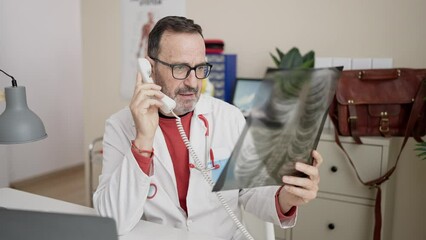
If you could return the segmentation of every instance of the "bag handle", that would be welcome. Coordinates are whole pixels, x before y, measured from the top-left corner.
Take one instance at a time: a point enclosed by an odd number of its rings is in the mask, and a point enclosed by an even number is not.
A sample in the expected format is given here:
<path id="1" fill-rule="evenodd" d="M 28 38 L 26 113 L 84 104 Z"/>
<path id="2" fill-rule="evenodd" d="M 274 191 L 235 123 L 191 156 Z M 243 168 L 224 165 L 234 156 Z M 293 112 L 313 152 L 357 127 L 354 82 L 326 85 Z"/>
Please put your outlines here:
<path id="1" fill-rule="evenodd" d="M 380 71 L 368 71 L 363 70 L 358 72 L 358 79 L 363 80 L 391 80 L 399 78 L 401 75 L 401 70 L 399 69 L 391 69 L 393 70 L 385 71 L 386 72 Z"/>
<path id="2" fill-rule="evenodd" d="M 344 148 L 339 139 L 337 129 L 337 125 L 335 125 L 335 141 L 339 147 L 343 152 L 349 161 L 350 164 L 354 170 L 359 181 L 364 185 L 373 188 L 377 189 L 376 195 L 375 210 L 375 219 L 374 236 L 374 240 L 381 240 L 381 227 L 382 223 L 381 208 L 381 189 L 380 185 L 384 182 L 387 181 L 394 172 L 396 168 L 403 150 L 407 142 L 409 137 L 415 126 L 419 115 L 420 115 L 424 105 L 426 93 L 426 78 L 421 81 L 421 82 L 414 101 L 412 109 L 410 114 L 405 132 L 405 136 L 396 160 L 393 166 L 386 173 L 379 177 L 373 180 L 366 182 L 361 178 L 352 160 L 347 152 Z M 419 138 L 414 138 L 418 141 L 423 141 Z"/>

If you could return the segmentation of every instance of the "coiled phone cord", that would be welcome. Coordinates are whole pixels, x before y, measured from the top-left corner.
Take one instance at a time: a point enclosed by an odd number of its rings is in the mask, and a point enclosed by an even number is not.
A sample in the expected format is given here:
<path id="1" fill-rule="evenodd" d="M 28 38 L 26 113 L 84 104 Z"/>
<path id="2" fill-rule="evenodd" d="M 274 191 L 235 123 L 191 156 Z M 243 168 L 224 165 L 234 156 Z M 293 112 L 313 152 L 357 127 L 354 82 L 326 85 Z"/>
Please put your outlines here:
<path id="1" fill-rule="evenodd" d="M 202 166 L 201 162 L 195 152 L 189 140 L 186 135 L 179 116 L 178 116 L 172 111 L 171 113 L 175 116 L 176 120 L 177 127 L 183 141 L 193 159 L 196 165 L 201 172 L 204 178 L 209 184 L 212 188 L 214 186 L 214 182 L 208 173 L 208 170 Z M 234 222 L 238 228 L 248 240 L 254 240 L 254 239 L 247 230 L 226 202 L 226 201 L 223 196 L 220 192 L 215 192 L 218 198 L 218 199 L 225 209 L 228 214 Z"/>

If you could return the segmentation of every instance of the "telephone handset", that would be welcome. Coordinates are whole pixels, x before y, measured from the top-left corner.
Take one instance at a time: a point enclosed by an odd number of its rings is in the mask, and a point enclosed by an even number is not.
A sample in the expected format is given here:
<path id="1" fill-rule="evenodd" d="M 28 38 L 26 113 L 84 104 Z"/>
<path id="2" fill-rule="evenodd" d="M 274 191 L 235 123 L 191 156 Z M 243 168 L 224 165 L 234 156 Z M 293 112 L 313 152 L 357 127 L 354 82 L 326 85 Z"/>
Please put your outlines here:
<path id="1" fill-rule="evenodd" d="M 146 83 L 153 83 L 153 81 L 151 77 L 150 78 L 151 72 L 151 66 L 149 62 L 146 58 L 139 58 L 138 60 L 139 70 L 142 76 L 142 81 Z M 164 96 L 161 100 L 163 102 L 163 106 L 160 108 L 165 114 L 172 112 L 172 111 L 176 106 L 176 102 L 169 97 L 165 95 Z"/>

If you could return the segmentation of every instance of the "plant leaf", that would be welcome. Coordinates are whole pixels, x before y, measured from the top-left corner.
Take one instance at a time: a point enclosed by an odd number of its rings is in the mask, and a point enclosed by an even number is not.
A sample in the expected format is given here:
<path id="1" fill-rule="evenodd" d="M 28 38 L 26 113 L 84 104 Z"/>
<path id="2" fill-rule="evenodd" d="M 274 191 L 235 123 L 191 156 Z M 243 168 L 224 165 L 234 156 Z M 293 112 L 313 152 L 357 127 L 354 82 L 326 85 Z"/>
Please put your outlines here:
<path id="1" fill-rule="evenodd" d="M 279 60 L 281 61 L 285 55 L 279 48 L 276 48 L 276 50 L 278 54 Z M 279 64 L 278 65 L 279 67 Z"/>
<path id="2" fill-rule="evenodd" d="M 315 64 L 315 59 L 309 59 L 305 61 L 304 61 L 302 65 L 298 68 L 302 69 L 306 69 L 313 68 Z"/>
<path id="3" fill-rule="evenodd" d="M 280 60 L 275 56 L 271 53 L 270 54 L 276 66 L 279 67 L 280 65 Z"/>
<path id="4" fill-rule="evenodd" d="M 416 155 L 423 160 L 426 160 L 426 142 L 419 142 L 421 143 L 417 143 L 416 145 L 417 147 L 413 150 L 420 152 Z"/>
<path id="5" fill-rule="evenodd" d="M 312 51 L 310 51 L 303 56 L 302 58 L 304 62 L 310 60 L 315 59 L 315 52 L 311 50 Z"/>
<path id="6" fill-rule="evenodd" d="M 304 67 L 302 68 L 313 68 L 315 63 L 315 52 L 311 50 L 302 57 L 303 65 Z"/>
<path id="7" fill-rule="evenodd" d="M 422 152 L 418 154 L 416 155 L 418 156 L 426 156 L 426 152 Z"/>
<path id="8" fill-rule="evenodd" d="M 302 57 L 298 49 L 294 47 L 288 51 L 285 55 L 283 59 L 281 59 L 280 68 L 289 69 L 296 68 L 302 65 L 303 61 L 302 62 Z"/>

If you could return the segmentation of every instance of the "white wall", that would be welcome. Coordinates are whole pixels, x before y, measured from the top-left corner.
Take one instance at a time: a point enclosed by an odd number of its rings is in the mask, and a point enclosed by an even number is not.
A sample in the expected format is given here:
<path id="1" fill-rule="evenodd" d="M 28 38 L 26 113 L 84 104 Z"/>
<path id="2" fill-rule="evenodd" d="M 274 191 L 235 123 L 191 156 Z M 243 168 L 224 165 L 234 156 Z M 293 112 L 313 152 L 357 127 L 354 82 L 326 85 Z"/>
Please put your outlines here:
<path id="1" fill-rule="evenodd" d="M 17 78 L 18 85 L 26 86 L 28 106 L 41 117 L 45 125 L 49 137 L 44 140 L 28 144 L 16 145 L 0 145 L 0 169 L 0 175 L 7 168 L 9 182 L 17 181 L 43 174 L 56 170 L 82 163 L 84 159 L 83 140 L 83 107 L 81 49 L 80 2 L 73 0 L 64 0 L 60 1 L 50 0 L 0 0 L 0 68 Z M 2 75 L 0 79 L 0 87 L 11 86 L 10 79 Z M 5 105 L 3 100 L 0 104 L 1 113 Z M 7 166 L 4 161 L 8 161 Z"/>
<path id="2" fill-rule="evenodd" d="M 238 0 L 234 1 L 220 0 L 213 1 L 201 0 L 188 0 L 187 7 L 187 15 L 203 26 L 205 38 L 220 38 L 225 40 L 225 50 L 229 52 L 238 54 L 238 76 L 262 77 L 266 66 L 274 66 L 268 52 L 275 51 L 275 47 L 279 47 L 285 51 L 296 45 L 303 52 L 314 49 L 318 57 L 391 57 L 395 59 L 394 66 L 426 67 L 426 57 L 424 45 L 426 37 L 426 28 L 420 26 L 426 22 L 424 11 L 426 4 L 425 0 L 338 0 L 304 1 L 275 0 L 259 1 L 248 1 Z"/>
<path id="3" fill-rule="evenodd" d="M 269 54 L 276 46 L 285 51 L 296 45 L 303 52 L 314 49 L 318 57 L 389 57 L 394 59 L 394 66 L 405 67 L 426 67 L 426 29 L 423 25 L 426 21 L 426 0 L 334 0 L 312 1 L 269 0 L 265 1 L 230 0 L 187 0 L 187 15 L 203 26 L 205 38 L 224 38 L 226 52 L 238 54 L 238 76 L 253 77 L 262 77 L 267 66 L 274 66 Z M 93 0 L 82 2 L 83 52 L 85 101 L 85 147 L 95 138 L 102 135 L 104 122 L 109 115 L 128 103 L 119 96 L 120 82 L 120 0 L 112 1 Z M 394 239 L 422 239 L 426 239 L 426 187 L 426 162 L 415 158 L 412 144 L 407 146 L 396 174 L 393 178 L 396 182 Z M 103 86 L 101 91 L 98 86 Z"/>

